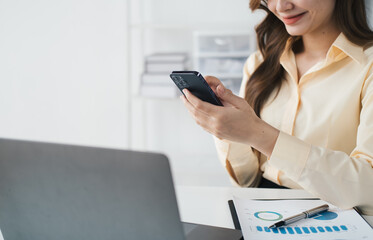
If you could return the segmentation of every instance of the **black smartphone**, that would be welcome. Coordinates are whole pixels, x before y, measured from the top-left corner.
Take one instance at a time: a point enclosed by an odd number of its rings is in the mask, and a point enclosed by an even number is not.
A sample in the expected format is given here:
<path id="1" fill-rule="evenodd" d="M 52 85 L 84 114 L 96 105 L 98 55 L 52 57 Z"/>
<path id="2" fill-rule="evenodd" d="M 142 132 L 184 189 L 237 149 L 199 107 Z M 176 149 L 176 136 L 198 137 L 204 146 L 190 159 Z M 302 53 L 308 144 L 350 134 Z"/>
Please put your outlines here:
<path id="1" fill-rule="evenodd" d="M 170 75 L 171 78 L 179 89 L 180 89 L 181 93 L 183 89 L 186 88 L 194 95 L 200 99 L 202 100 L 218 106 L 223 106 L 223 105 L 211 88 L 200 73 L 196 71 L 173 71 Z"/>

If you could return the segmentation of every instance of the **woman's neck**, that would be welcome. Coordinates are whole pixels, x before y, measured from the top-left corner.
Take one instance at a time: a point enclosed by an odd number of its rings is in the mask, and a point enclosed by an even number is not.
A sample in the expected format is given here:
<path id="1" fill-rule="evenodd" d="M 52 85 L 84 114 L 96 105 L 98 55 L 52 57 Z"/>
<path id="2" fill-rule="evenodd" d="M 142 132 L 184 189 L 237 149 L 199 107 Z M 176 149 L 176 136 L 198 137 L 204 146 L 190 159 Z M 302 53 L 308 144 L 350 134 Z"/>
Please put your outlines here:
<path id="1" fill-rule="evenodd" d="M 303 35 L 302 38 L 302 54 L 308 55 L 309 57 L 323 59 L 321 58 L 325 58 L 328 51 L 331 46 L 338 36 L 339 36 L 340 32 L 337 28 L 331 27 L 330 28 L 324 29 L 321 31 L 311 33 Z"/>
<path id="2" fill-rule="evenodd" d="M 325 29 L 324 27 L 323 31 L 314 32 L 303 35 L 301 41 L 297 41 L 293 47 L 294 53 L 295 51 L 297 69 L 298 79 L 298 83 L 302 76 L 313 66 L 317 63 L 325 59 L 328 51 L 333 43 L 340 33 L 337 28 L 333 28 Z"/>

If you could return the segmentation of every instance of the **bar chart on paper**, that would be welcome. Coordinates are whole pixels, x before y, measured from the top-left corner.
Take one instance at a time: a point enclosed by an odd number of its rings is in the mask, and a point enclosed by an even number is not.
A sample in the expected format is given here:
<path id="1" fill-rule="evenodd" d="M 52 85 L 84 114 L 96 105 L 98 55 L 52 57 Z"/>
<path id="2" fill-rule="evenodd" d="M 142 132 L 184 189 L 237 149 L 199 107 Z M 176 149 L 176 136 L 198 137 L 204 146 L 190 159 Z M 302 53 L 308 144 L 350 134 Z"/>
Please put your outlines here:
<path id="1" fill-rule="evenodd" d="M 301 220 L 292 224 L 282 227 L 269 229 L 268 226 L 283 219 L 326 203 L 321 200 L 272 200 L 268 201 L 248 200 L 242 199 L 235 197 L 234 201 L 241 226 L 244 238 L 249 239 L 315 239 L 319 240 L 326 239 L 373 239 L 373 230 L 355 210 L 341 210 L 334 206 L 330 205 L 330 210 L 325 212 L 320 213 L 310 218 Z"/>

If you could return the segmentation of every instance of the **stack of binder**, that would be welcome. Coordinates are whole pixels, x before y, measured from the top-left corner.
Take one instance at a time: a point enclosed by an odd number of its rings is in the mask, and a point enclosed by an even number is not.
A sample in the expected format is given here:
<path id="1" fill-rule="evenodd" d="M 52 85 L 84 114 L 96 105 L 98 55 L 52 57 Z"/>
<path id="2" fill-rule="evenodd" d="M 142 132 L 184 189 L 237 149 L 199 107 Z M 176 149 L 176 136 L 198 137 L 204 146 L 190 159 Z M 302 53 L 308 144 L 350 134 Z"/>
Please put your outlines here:
<path id="1" fill-rule="evenodd" d="M 179 91 L 172 81 L 169 76 L 172 71 L 185 71 L 187 68 L 187 54 L 183 53 L 158 53 L 146 57 L 145 62 L 145 70 L 141 78 L 140 94 L 143 96 L 152 97 L 168 98 L 172 98 L 176 97 L 180 95 Z"/>

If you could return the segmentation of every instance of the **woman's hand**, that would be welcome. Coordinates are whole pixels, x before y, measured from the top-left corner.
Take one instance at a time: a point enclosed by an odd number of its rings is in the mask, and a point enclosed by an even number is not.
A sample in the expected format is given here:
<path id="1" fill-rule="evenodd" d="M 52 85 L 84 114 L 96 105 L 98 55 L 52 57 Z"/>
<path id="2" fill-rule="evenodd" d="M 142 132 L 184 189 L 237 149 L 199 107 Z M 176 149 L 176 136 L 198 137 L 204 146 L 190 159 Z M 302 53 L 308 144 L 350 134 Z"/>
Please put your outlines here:
<path id="1" fill-rule="evenodd" d="M 224 87 L 219 80 L 215 78 L 213 84 L 211 86 L 216 95 L 222 100 L 224 107 L 220 107 L 203 101 L 193 95 L 186 88 L 183 91 L 186 97 L 182 96 L 185 105 L 198 124 L 207 131 L 219 138 L 244 143 L 249 143 L 249 138 L 252 132 L 252 126 L 257 117 L 253 110 L 245 100 L 235 95 L 229 90 Z M 207 76 L 206 79 L 211 80 Z"/>
<path id="2" fill-rule="evenodd" d="M 268 156 L 271 154 L 279 132 L 259 118 L 257 116 L 249 104 L 242 98 L 235 95 L 229 90 L 224 87 L 220 80 L 214 77 L 206 77 L 207 82 L 215 93 L 223 103 L 224 107 L 214 105 L 203 101 L 193 95 L 186 89 L 182 90 L 185 96 L 181 96 L 181 97 L 185 105 L 197 123 L 208 132 L 219 138 L 251 145 Z M 269 147 L 263 146 L 262 141 L 265 141 L 263 145 L 268 145 L 268 141 L 271 142 Z M 273 134 L 265 134 L 269 132 Z"/>

